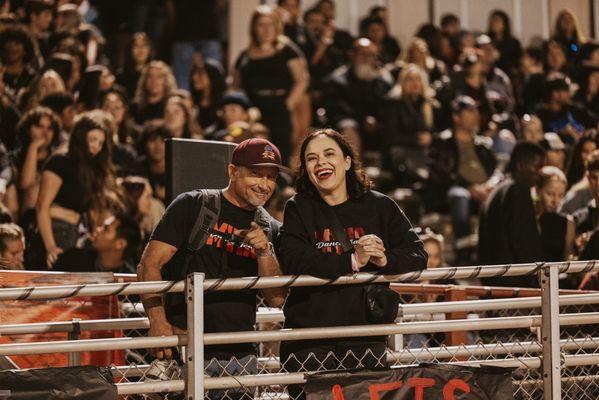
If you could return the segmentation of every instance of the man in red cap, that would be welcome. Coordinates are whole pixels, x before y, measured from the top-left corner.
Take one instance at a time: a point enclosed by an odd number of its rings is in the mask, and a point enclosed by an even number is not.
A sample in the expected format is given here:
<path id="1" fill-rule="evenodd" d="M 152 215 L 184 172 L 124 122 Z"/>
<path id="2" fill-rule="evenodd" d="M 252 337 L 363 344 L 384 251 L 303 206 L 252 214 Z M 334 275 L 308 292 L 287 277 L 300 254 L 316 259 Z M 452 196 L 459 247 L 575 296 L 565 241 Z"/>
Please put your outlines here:
<path id="1" fill-rule="evenodd" d="M 273 194 L 278 173 L 286 169 L 282 164 L 281 154 L 273 144 L 264 139 L 253 138 L 240 143 L 234 151 L 228 169 L 230 180 L 225 190 L 195 190 L 181 194 L 170 204 L 154 231 L 144 252 L 138 268 L 138 281 L 180 280 L 191 272 L 204 272 L 206 279 L 254 276 L 270 276 L 282 274 L 272 246 L 278 236 L 279 224 L 262 208 Z M 226 291 L 207 293 L 204 298 L 204 332 L 252 331 L 256 322 L 256 291 Z M 236 344 L 223 346 L 206 346 L 205 351 L 206 372 L 212 376 L 234 375 L 258 372 L 254 344 Z M 158 295 L 146 295 L 141 297 L 150 322 L 149 336 L 181 334 L 186 330 L 186 309 L 183 297 L 162 297 Z M 284 289 L 271 289 L 261 291 L 268 304 L 277 307 L 282 305 L 286 293 Z M 249 392 L 229 390 L 227 394 L 214 391 L 208 392 L 208 398 L 213 399 L 224 397 L 230 399 L 254 398 Z M 163 348 L 156 351 L 157 359 L 169 359 L 174 356 L 171 348 Z"/>

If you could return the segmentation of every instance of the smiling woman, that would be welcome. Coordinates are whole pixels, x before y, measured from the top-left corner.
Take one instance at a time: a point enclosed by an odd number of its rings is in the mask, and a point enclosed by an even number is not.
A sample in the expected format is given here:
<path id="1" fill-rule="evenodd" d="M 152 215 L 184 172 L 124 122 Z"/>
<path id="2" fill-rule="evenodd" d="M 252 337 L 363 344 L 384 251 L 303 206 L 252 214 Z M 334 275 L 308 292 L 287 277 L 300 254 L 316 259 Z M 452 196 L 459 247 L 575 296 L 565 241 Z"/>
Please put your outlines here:
<path id="1" fill-rule="evenodd" d="M 309 134 L 301 146 L 299 174 L 296 183 L 297 194 L 286 205 L 280 251 L 281 266 L 285 274 L 306 274 L 330 279 L 360 271 L 366 271 L 378 274 L 394 274 L 426 268 L 427 258 L 423 246 L 400 208 L 388 197 L 370 189 L 370 182 L 359 166 L 359 162 L 347 141 L 335 130 L 327 129 Z M 306 287 L 292 288 L 284 308 L 286 328 L 362 325 L 373 323 L 366 309 L 366 285 Z M 284 342 L 281 347 L 281 358 L 288 372 L 360 367 L 373 368 L 385 366 L 385 337 L 353 339 L 349 341 L 328 340 Z M 304 399 L 301 388 L 289 387 L 291 399 Z M 345 251 L 347 240 L 351 243 L 352 250 Z"/>

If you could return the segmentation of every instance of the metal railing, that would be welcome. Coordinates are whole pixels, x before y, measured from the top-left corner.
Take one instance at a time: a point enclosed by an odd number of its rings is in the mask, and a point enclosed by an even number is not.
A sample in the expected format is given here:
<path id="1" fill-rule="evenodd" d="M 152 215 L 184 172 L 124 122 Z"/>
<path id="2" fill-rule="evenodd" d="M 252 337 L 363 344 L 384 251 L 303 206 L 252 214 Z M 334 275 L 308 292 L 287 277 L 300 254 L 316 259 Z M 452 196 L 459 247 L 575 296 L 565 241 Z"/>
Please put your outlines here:
<path id="1" fill-rule="evenodd" d="M 202 274 L 191 274 L 185 282 L 137 282 L 0 289 L 0 300 L 56 299 L 81 296 L 116 296 L 174 292 L 184 292 L 188 306 L 188 333 L 182 336 L 73 340 L 45 343 L 0 344 L 0 356 L 65 352 L 186 346 L 187 379 L 117 383 L 120 395 L 187 391 L 187 399 L 200 398 L 205 390 L 300 384 L 304 383 L 304 373 L 271 372 L 286 369 L 274 355 L 259 358 L 259 369 L 253 373 L 238 376 L 204 377 L 204 359 L 203 350 L 205 345 L 370 336 L 431 334 L 458 331 L 479 332 L 521 328 L 536 333 L 537 340 L 483 344 L 388 350 L 385 356 L 386 361 L 395 366 L 424 361 L 473 364 L 480 363 L 509 366 L 532 371 L 544 367 L 545 373 L 520 376 L 521 388 L 538 388 L 542 382 L 546 398 L 559 398 L 562 380 L 597 386 L 594 370 L 583 376 L 560 377 L 562 370 L 597 364 L 599 358 L 599 335 L 560 340 L 560 329 L 599 324 L 599 312 L 560 313 L 559 308 L 599 304 L 599 293 L 572 294 L 557 296 L 557 273 L 583 273 L 599 269 L 599 261 L 563 263 L 542 263 L 502 266 L 444 268 L 390 276 L 381 276 L 362 273 L 330 280 L 306 276 L 298 276 L 204 280 Z M 290 287 L 357 284 L 377 282 L 412 282 L 442 279 L 469 279 L 481 277 L 514 276 L 534 273 L 540 274 L 542 286 L 541 297 L 511 299 L 471 300 L 430 304 L 405 304 L 400 307 L 401 323 L 363 326 L 291 329 L 257 332 L 203 333 L 203 292 Z M 0 325 L 0 335 L 10 335 L 81 330 L 145 329 L 150 325 L 145 317 L 108 320 Z M 418 321 L 418 316 L 448 313 L 539 309 L 542 314 L 484 318 Z M 131 367 L 114 367 L 115 375 L 123 379 L 129 376 L 143 377 L 148 365 L 140 365 L 130 374 Z M 265 313 L 261 322 L 281 322 L 281 311 Z"/>

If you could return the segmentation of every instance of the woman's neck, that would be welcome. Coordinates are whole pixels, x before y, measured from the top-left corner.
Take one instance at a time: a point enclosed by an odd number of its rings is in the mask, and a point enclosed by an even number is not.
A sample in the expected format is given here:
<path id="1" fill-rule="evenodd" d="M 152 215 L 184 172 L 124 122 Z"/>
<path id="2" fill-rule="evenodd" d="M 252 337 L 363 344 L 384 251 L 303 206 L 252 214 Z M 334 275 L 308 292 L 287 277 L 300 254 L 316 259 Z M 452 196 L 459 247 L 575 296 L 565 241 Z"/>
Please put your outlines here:
<path id="1" fill-rule="evenodd" d="M 346 202 L 349 198 L 345 184 L 343 186 L 336 189 L 330 192 L 319 192 L 321 197 L 327 204 L 331 206 L 335 206 Z"/>

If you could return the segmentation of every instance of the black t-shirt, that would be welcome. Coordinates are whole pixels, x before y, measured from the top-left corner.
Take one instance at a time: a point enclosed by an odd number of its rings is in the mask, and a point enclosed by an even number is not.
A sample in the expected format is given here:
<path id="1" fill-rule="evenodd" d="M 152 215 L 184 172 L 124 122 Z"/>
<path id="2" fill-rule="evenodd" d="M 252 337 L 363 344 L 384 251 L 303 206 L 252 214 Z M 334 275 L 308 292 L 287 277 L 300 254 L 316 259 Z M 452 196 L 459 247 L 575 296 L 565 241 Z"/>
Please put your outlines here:
<path id="1" fill-rule="evenodd" d="M 214 40 L 218 39 L 220 17 L 217 15 L 216 0 L 204 0 L 200 1 L 194 0 L 178 0 L 174 2 L 176 23 L 174 27 L 174 40 L 179 41 L 210 40 Z"/>
<path id="2" fill-rule="evenodd" d="M 233 240 L 232 235 L 235 230 L 249 229 L 254 217 L 254 212 L 239 208 L 230 203 L 221 194 L 221 209 L 219 217 L 203 247 L 195 253 L 190 261 L 188 272 L 202 272 L 206 274 L 206 279 L 216 278 L 258 276 L 258 269 L 256 256 L 253 248 Z M 204 332 L 250 331 L 254 329 L 256 313 L 256 291 L 224 291 L 206 293 L 204 299 Z M 179 249 L 171 261 L 163 268 L 182 268 L 190 233 L 198 217 L 202 202 L 200 190 L 182 193 L 171 203 L 151 236 L 150 240 L 157 240 L 171 245 Z M 235 345 L 213 346 L 207 347 L 206 358 L 217 357 L 228 357 L 233 354 L 238 355 L 254 354 L 253 344 L 237 344 Z M 167 311 L 167 316 L 170 322 L 182 328 L 186 327 L 186 317 L 183 307 Z M 276 237 L 275 231 L 272 237 Z"/>
<path id="3" fill-rule="evenodd" d="M 53 202 L 61 207 L 73 210 L 77 212 L 82 213 L 86 211 L 82 195 L 83 189 L 78 174 L 78 170 L 74 160 L 68 154 L 56 153 L 49 158 L 43 168 L 44 171 L 50 171 L 61 177 L 62 184 Z"/>

